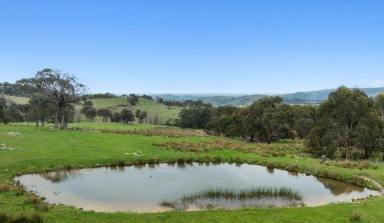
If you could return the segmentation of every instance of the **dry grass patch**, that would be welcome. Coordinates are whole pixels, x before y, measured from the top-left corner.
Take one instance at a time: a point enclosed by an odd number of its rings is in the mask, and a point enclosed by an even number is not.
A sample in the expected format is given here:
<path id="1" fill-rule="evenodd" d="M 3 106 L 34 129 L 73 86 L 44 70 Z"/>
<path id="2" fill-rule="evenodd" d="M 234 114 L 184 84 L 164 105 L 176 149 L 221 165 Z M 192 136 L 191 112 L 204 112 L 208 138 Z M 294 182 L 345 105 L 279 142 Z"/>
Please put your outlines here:
<path id="1" fill-rule="evenodd" d="M 326 162 L 320 161 L 320 162 L 324 164 L 329 166 L 330 165 L 344 168 L 355 169 L 361 169 L 359 170 L 368 169 L 378 169 L 378 165 L 371 162 L 372 161 L 366 160 L 357 161 L 345 160 L 340 160 L 336 161 L 324 161 Z"/>
<path id="2" fill-rule="evenodd" d="M 279 157 L 289 155 L 296 155 L 300 153 L 303 149 L 303 144 L 296 141 L 293 141 L 289 143 L 276 143 L 272 144 L 258 143 L 254 144 L 228 139 L 216 139 L 218 140 L 199 142 L 192 142 L 180 141 L 182 142 L 169 141 L 162 143 L 153 143 L 154 146 L 163 147 L 170 149 L 186 152 L 195 152 L 197 153 L 202 152 L 206 152 L 210 150 L 219 150 L 226 149 L 247 152 L 251 152 L 256 153 L 263 156 L 268 156 Z"/>
<path id="3" fill-rule="evenodd" d="M 207 136 L 207 135 L 203 130 L 183 129 L 171 127 L 155 127 L 157 128 L 149 129 L 132 129 L 128 130 L 108 129 L 99 129 L 98 131 L 102 132 L 103 133 L 109 133 L 122 134 L 133 135 L 154 136 L 162 136 L 175 137 L 196 136 Z"/>

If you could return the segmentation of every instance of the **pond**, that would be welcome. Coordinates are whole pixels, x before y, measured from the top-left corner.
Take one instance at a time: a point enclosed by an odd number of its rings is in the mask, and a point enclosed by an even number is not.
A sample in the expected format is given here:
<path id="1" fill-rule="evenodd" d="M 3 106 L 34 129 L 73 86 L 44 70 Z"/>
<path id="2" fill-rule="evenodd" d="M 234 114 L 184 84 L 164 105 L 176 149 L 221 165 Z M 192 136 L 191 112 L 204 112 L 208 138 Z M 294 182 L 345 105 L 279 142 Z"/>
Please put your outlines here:
<path id="1" fill-rule="evenodd" d="M 167 164 L 134 166 L 111 168 L 107 167 L 66 171 L 60 171 L 37 174 L 24 175 L 16 178 L 28 190 L 46 199 L 47 203 L 69 205 L 84 209 L 105 212 L 125 211 L 140 212 L 158 212 L 171 210 L 232 209 L 241 208 L 274 207 L 293 206 L 315 206 L 339 202 L 350 202 L 354 199 L 367 197 L 371 195 L 379 195 L 379 192 L 356 186 L 346 183 L 329 179 L 290 172 L 284 170 L 272 169 L 257 165 L 243 164 L 230 164 L 226 163 L 216 164 L 193 163 L 191 164 L 175 165 Z"/>

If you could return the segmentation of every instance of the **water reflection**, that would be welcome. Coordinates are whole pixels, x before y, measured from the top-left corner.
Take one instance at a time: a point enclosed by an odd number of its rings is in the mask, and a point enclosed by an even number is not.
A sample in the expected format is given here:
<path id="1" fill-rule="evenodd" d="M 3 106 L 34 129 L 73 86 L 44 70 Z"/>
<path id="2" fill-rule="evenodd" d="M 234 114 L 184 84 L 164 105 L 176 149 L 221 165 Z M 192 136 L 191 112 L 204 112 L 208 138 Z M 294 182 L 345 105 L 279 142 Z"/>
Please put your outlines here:
<path id="1" fill-rule="evenodd" d="M 52 182 L 53 183 L 59 183 L 65 181 L 69 179 L 73 179 L 79 177 L 81 177 L 82 174 L 80 170 L 60 170 L 62 171 L 49 172 L 40 174 L 43 178 Z"/>
<path id="2" fill-rule="evenodd" d="M 363 192 L 364 190 L 364 188 L 357 186 L 353 185 L 349 185 L 347 188 L 345 185 L 345 183 L 338 181 L 332 180 L 328 178 L 316 177 L 316 181 L 317 180 L 323 184 L 325 188 L 329 189 L 329 190 L 332 194 L 336 196 L 344 194 L 349 194 L 353 192 Z"/>
<path id="3" fill-rule="evenodd" d="M 325 178 L 318 177 L 255 165 L 245 164 L 216 164 L 202 163 L 182 164 L 178 163 L 174 165 L 163 164 L 143 165 L 124 167 L 84 169 L 67 171 L 59 171 L 40 174 L 25 175 L 17 178 L 27 189 L 34 191 L 38 195 L 46 197 L 48 203 L 60 203 L 80 207 L 86 210 L 105 211 L 109 212 L 118 211 L 153 212 L 171 210 L 159 204 L 164 201 L 174 201 L 186 194 L 193 194 L 203 191 L 221 188 L 238 191 L 259 187 L 288 187 L 298 192 L 302 197 L 302 201 L 305 205 L 314 206 L 337 202 L 349 202 L 353 199 L 366 197 L 370 195 L 379 195 L 378 192 L 366 189 L 349 184 Z M 250 204 L 258 204 L 253 206 L 269 207 L 273 199 L 252 199 L 242 202 L 234 202 L 219 207 L 229 209 L 245 207 Z M 188 210 L 211 208 L 206 199 L 196 200 L 196 207 L 186 209 Z M 284 200 L 279 198 L 273 198 L 283 204 Z"/>

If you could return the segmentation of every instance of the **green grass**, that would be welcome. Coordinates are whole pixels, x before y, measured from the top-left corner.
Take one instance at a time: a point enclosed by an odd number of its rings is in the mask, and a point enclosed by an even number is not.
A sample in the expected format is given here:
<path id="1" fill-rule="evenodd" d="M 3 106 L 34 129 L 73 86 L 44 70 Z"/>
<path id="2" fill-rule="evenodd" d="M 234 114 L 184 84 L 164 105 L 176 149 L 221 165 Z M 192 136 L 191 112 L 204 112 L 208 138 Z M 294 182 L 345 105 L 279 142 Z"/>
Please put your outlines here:
<path id="1" fill-rule="evenodd" d="M 80 123 L 72 123 L 68 126 L 71 128 L 91 129 L 108 129 L 127 130 L 139 130 L 152 129 L 159 126 L 147 124 L 128 124 L 109 122 L 82 122 Z"/>
<path id="2" fill-rule="evenodd" d="M 6 100 L 13 102 L 17 104 L 27 104 L 29 100 L 29 98 L 25 97 L 16 96 L 6 95 L 4 96 Z"/>
<path id="3" fill-rule="evenodd" d="M 257 153 L 227 149 L 219 150 L 210 150 L 198 152 L 178 151 L 154 145 L 164 143 L 170 140 L 193 143 L 217 140 L 217 137 L 205 136 L 171 138 L 164 136 L 154 136 L 128 135 L 75 130 L 56 130 L 49 128 L 37 128 L 29 126 L 20 126 L 0 125 L 0 144 L 5 144 L 5 148 L 14 148 L 10 150 L 0 150 L 0 183 L 10 183 L 13 176 L 20 174 L 80 167 L 91 167 L 115 164 L 123 165 L 149 161 L 154 162 L 199 161 L 209 160 L 214 161 L 231 161 L 261 164 L 272 164 L 276 167 L 298 170 L 315 174 L 372 186 L 369 182 L 358 181 L 358 176 L 365 176 L 384 184 L 384 165 L 379 163 L 377 169 L 352 169 L 331 165 L 325 165 L 314 159 L 297 155 L 279 156 L 263 156 Z M 363 213 L 360 222 L 372 223 L 384 221 L 384 198 L 378 197 L 366 200 L 361 203 L 333 204 L 317 207 L 240 210 L 228 211 L 212 210 L 193 212 L 173 212 L 149 214 L 121 213 L 105 213 L 87 212 L 64 206 L 55 206 L 46 212 L 41 212 L 45 222 L 53 223 L 100 222 L 106 223 L 129 222 L 240 222 L 258 222 L 281 223 L 306 222 L 311 223 L 348 222 L 355 212 Z M 23 212 L 28 213 L 36 212 L 32 205 L 24 202 L 29 195 L 17 195 L 13 192 L 1 192 L 0 197 L 0 213 L 15 214 Z M 139 157 L 128 155 L 138 151 L 143 155 Z M 102 123 L 98 125 L 114 128 L 108 124 Z M 22 135 L 10 135 L 9 132 L 17 132 Z M 281 143 L 271 145 L 280 147 Z"/>
<path id="4" fill-rule="evenodd" d="M 94 107 L 98 109 L 103 108 L 108 108 L 121 105 L 122 106 L 124 106 L 128 104 L 127 100 L 121 97 L 117 97 L 115 98 L 99 98 L 91 99 L 91 100 L 93 103 Z"/>
<path id="5" fill-rule="evenodd" d="M 145 130 L 152 129 L 160 126 L 156 125 L 144 124 L 127 124 L 112 122 L 88 122 L 84 121 L 84 122 L 75 123 L 71 123 L 67 126 L 70 128 L 75 128 L 93 130 L 104 130 L 102 129 L 109 130 Z M 10 125 L 16 126 L 27 127 L 35 127 L 36 124 L 32 122 L 21 122 L 17 123 L 11 123 Z M 52 127 L 55 126 L 51 123 L 46 123 L 45 127 Z"/>
<path id="6" fill-rule="evenodd" d="M 129 109 L 134 112 L 137 110 L 147 111 L 149 117 L 158 117 L 161 123 L 163 123 L 168 120 L 177 118 L 182 108 L 177 106 L 167 106 L 154 101 L 149 100 L 144 98 L 139 98 L 138 104 L 134 106 L 129 105 L 126 99 L 121 97 L 115 98 L 100 98 L 92 99 L 93 104 L 96 109 L 107 108 L 113 112 L 119 112 L 125 108 Z M 13 102 L 17 104 L 27 104 L 30 99 L 26 97 L 22 97 L 5 95 L 6 99 Z M 80 105 L 76 106 L 77 114 L 79 115 L 81 107 Z"/>
<path id="7" fill-rule="evenodd" d="M 134 112 L 136 110 L 140 110 L 145 111 L 149 114 L 147 115 L 154 117 L 154 116 L 158 116 L 164 122 L 170 119 L 174 119 L 177 118 L 182 108 L 177 106 L 167 106 L 147 99 L 141 98 L 140 97 L 139 102 L 136 106 L 133 107 Z"/>
<path id="8" fill-rule="evenodd" d="M 92 99 L 95 108 L 99 109 L 102 108 L 107 108 L 113 112 L 119 112 L 125 108 L 130 110 L 134 112 L 137 110 L 146 111 L 151 118 L 158 117 L 161 123 L 163 123 L 168 120 L 177 118 L 182 108 L 175 106 L 167 106 L 154 101 L 149 100 L 144 98 L 139 98 L 138 103 L 134 106 L 129 105 L 126 99 L 119 97 L 117 98 L 102 98 Z"/>

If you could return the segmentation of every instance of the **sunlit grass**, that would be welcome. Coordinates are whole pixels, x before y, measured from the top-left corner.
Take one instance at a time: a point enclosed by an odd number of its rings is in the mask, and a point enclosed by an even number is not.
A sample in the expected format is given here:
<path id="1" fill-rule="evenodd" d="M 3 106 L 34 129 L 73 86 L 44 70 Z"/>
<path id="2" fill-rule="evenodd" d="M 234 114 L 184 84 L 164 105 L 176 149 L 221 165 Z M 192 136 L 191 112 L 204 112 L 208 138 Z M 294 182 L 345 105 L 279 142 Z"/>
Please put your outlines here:
<path id="1" fill-rule="evenodd" d="M 218 137 L 194 136 L 186 136 L 175 138 L 164 136 L 152 136 L 117 134 L 111 132 L 68 130 L 58 130 L 50 128 L 39 128 L 28 126 L 22 126 L 0 125 L 0 143 L 18 150 L 0 150 L 0 184 L 10 185 L 12 177 L 18 174 L 41 172 L 63 169 L 108 166 L 112 164 L 121 165 L 127 165 L 163 162 L 174 162 L 179 163 L 196 161 L 248 163 L 267 165 L 271 167 L 298 171 L 354 183 L 358 185 L 374 186 L 358 176 L 364 176 L 374 179 L 380 183 L 384 183 L 384 166 L 382 162 L 377 163 L 377 168 L 359 169 L 322 164 L 319 160 L 297 154 L 284 156 L 262 155 L 252 152 L 227 149 L 209 149 L 199 152 L 183 151 L 165 148 L 159 145 L 170 141 L 176 142 L 201 143 L 208 141 L 222 140 Z M 265 222 L 269 223 L 294 222 L 324 223 L 333 222 L 348 222 L 353 209 L 364 214 L 363 221 L 368 222 L 381 222 L 384 218 L 382 210 L 384 203 L 384 198 L 372 198 L 360 203 L 329 205 L 313 208 L 301 208 L 222 211 L 209 211 L 186 213 L 139 214 L 123 213 L 107 214 L 81 211 L 65 206 L 56 206 L 41 214 L 45 222 L 71 223 L 76 222 L 98 222 L 109 223 L 132 222 L 226 222 Z M 11 190 L 7 186 L 2 189 L 7 192 L 0 192 L 0 213 L 4 213 L 8 216 L 15 216 L 20 212 L 32 213 L 37 212 L 32 205 L 23 204 L 28 195 L 22 193 L 15 188 Z M 287 142 L 271 144 L 281 151 L 285 148 L 289 149 Z M 20 135 L 8 134 L 17 131 Z M 139 152 L 140 157 L 132 155 Z"/>

